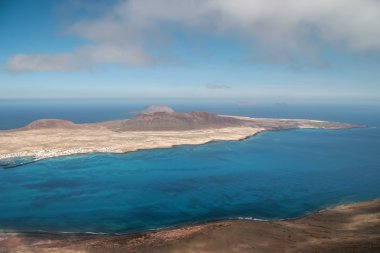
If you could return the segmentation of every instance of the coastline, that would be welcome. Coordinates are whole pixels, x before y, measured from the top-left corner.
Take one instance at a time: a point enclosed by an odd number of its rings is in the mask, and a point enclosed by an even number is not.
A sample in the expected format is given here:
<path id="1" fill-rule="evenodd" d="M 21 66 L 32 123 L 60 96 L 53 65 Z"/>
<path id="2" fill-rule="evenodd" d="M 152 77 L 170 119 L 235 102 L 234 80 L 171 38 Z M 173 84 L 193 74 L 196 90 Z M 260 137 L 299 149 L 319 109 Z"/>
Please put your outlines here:
<path id="1" fill-rule="evenodd" d="M 295 129 L 330 129 L 328 130 L 355 128 L 359 126 L 347 124 L 315 120 L 293 119 L 268 119 L 243 117 L 226 115 L 226 117 L 242 120 L 246 123 L 239 126 L 177 131 L 118 131 L 114 129 L 109 129 L 100 123 L 100 127 L 88 126 L 90 124 L 77 125 L 73 128 L 20 129 L 12 130 L 0 131 L 0 161 L 18 158 L 33 157 L 35 161 L 48 158 L 93 153 L 112 153 L 119 154 L 142 150 L 161 148 L 170 148 L 183 145 L 201 145 L 216 141 L 237 141 L 246 139 L 266 131 L 275 131 Z"/>
<path id="2" fill-rule="evenodd" d="M 140 231 L 130 232 L 99 232 L 87 231 L 83 232 L 63 231 L 49 231 L 39 230 L 31 231 L 33 230 L 18 231 L 9 229 L 9 230 L 0 228 L 0 234 L 25 234 L 34 235 L 38 234 L 53 235 L 65 235 L 84 236 L 88 235 L 105 236 L 130 236 L 139 235 L 163 231 L 167 231 L 189 227 L 197 226 L 201 226 L 211 224 L 230 221 L 233 222 L 237 221 L 260 222 L 280 222 L 293 221 L 303 219 L 316 214 L 321 213 L 338 208 L 349 206 L 364 204 L 374 202 L 380 202 L 380 198 L 374 198 L 376 199 L 341 202 L 325 206 L 314 210 L 308 211 L 303 214 L 299 216 L 287 218 L 277 218 L 265 219 L 248 216 L 247 217 L 243 216 L 229 217 L 217 219 L 213 219 L 190 222 L 170 226 L 148 229 Z"/>
<path id="3" fill-rule="evenodd" d="M 225 220 L 186 225 L 177 227 L 132 234 L 116 235 L 103 234 L 47 233 L 28 233 L 0 232 L 0 252 L 127 252 L 234 252 L 237 248 L 241 252 L 281 252 L 285 251 L 300 252 L 378 252 L 380 248 L 380 198 L 371 201 L 343 204 L 325 208 L 294 219 L 261 221 L 255 220 Z"/>
<path id="4" fill-rule="evenodd" d="M 60 148 L 38 149 L 25 150 L 16 152 L 0 152 L 0 160 L 29 157 L 34 157 L 34 161 L 50 158 L 66 156 L 77 155 L 92 153 L 107 153 L 120 154 L 144 150 L 162 148 L 171 148 L 184 145 L 203 145 L 211 142 L 220 141 L 237 141 L 246 139 L 264 131 L 266 129 L 258 128 L 236 127 L 230 127 L 232 128 L 210 129 L 187 131 L 170 131 L 150 132 L 146 131 L 142 132 L 128 132 L 120 135 L 120 138 L 126 139 L 130 139 L 134 136 L 143 136 L 145 139 L 146 143 L 130 143 L 127 145 L 112 145 L 112 143 L 106 143 L 110 146 L 104 146 L 96 147 L 96 145 L 90 148 L 68 148 L 64 149 Z M 76 136 L 69 136 L 74 132 L 67 132 L 66 140 L 74 140 Z M 37 130 L 31 130 L 28 132 L 32 135 L 43 135 Z M 180 136 L 180 138 L 168 139 L 173 136 Z M 101 133 L 111 134 L 108 130 Z M 157 138 L 154 140 L 149 140 L 149 138 Z M 78 143 L 79 146 L 84 143 Z M 63 129 L 61 133 L 65 133 Z M 1 134 L 0 136 L 0 143 L 1 141 Z M 57 133 L 51 133 L 54 135 Z"/>

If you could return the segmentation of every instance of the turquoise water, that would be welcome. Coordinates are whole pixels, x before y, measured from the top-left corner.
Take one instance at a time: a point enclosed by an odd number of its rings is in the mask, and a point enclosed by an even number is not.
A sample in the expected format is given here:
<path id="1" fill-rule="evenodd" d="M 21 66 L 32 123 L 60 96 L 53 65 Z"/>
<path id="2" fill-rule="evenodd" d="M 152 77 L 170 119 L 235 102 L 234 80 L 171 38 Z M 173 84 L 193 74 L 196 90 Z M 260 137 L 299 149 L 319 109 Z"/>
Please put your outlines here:
<path id="1" fill-rule="evenodd" d="M 342 113 L 336 116 L 350 118 L 353 123 L 371 123 L 370 127 L 358 129 L 336 130 L 294 130 L 274 132 L 267 132 L 243 141 L 219 142 L 197 146 L 183 146 L 175 148 L 140 151 L 122 155 L 106 154 L 96 154 L 49 159 L 11 169 L 0 169 L 0 229 L 31 231 L 128 233 L 197 222 L 240 217 L 262 219 L 276 219 L 291 218 L 332 205 L 362 200 L 368 200 L 380 197 L 380 134 L 375 113 L 365 120 Z"/>

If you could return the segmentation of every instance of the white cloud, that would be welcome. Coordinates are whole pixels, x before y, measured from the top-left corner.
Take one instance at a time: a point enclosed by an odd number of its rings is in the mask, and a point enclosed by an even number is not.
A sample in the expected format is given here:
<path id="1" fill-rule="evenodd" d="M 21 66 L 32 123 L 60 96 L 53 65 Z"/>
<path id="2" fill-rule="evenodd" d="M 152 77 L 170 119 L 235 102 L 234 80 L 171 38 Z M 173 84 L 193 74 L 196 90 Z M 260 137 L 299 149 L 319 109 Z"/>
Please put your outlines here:
<path id="1" fill-rule="evenodd" d="M 314 63 L 319 61 L 318 53 L 323 46 L 338 47 L 351 53 L 357 53 L 380 52 L 380 1 L 375 0 L 232 0 L 130 0 L 128 1 L 118 1 L 112 6 L 104 10 L 103 15 L 96 18 L 79 20 L 66 28 L 66 32 L 88 40 L 89 44 L 69 52 L 56 55 L 15 55 L 9 59 L 7 65 L 10 70 L 21 71 L 49 71 L 70 70 L 102 64 L 113 63 L 126 65 L 141 66 L 161 63 L 167 60 L 166 56 L 159 55 L 152 53 L 149 49 L 158 47 L 162 42 L 170 38 L 170 34 L 167 30 L 168 25 L 174 25 L 187 32 L 192 33 L 195 37 L 200 32 L 237 39 L 251 46 L 252 54 L 248 57 L 253 61 L 259 61 L 263 60 L 279 63 L 285 63 L 301 58 L 303 62 Z"/>
<path id="2" fill-rule="evenodd" d="M 213 90 L 218 89 L 230 89 L 230 87 L 226 85 L 222 84 L 210 83 L 211 84 L 207 84 L 206 87 L 206 88 L 211 89 L 215 89 Z"/>
<path id="3" fill-rule="evenodd" d="M 62 71 L 69 70 L 73 67 L 72 64 L 72 59 L 71 61 L 72 56 L 68 55 L 55 55 L 53 56 L 37 54 L 35 55 L 29 55 L 19 54 L 12 57 L 8 60 L 7 65 L 8 69 L 14 71 L 33 71 L 37 70 L 44 71 Z"/>

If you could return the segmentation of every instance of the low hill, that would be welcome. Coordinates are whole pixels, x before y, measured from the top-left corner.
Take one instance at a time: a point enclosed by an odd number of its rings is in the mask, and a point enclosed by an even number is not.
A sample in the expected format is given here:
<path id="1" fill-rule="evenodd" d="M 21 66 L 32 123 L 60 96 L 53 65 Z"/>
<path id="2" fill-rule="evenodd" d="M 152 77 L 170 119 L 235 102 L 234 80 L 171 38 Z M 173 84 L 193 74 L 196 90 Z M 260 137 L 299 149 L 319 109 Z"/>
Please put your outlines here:
<path id="1" fill-rule="evenodd" d="M 23 128 L 21 129 L 26 130 L 42 129 L 53 128 L 58 128 L 63 129 L 70 128 L 76 128 L 78 125 L 72 122 L 67 120 L 55 119 L 41 119 L 32 122 Z"/>
<path id="2" fill-rule="evenodd" d="M 219 128 L 235 126 L 240 126 L 244 123 L 242 120 L 230 117 L 226 117 L 204 112 L 188 112 L 184 113 L 176 112 L 171 108 L 166 106 L 148 106 L 133 119 L 121 120 L 84 124 L 76 124 L 70 121 L 55 119 L 42 119 L 33 122 L 21 129 L 22 130 L 57 128 L 61 129 L 86 128 L 106 128 L 117 131 L 174 131 L 189 130 L 213 128 Z"/>
<path id="3" fill-rule="evenodd" d="M 118 126 L 119 130 L 138 130 L 153 131 L 174 130 L 189 130 L 198 129 L 217 128 L 228 127 L 242 125 L 242 121 L 241 120 L 229 117 L 225 117 L 205 112 L 190 112 L 186 113 L 168 112 L 156 112 L 147 114 L 143 113 L 138 115 L 133 119 L 121 122 L 122 123 Z"/>

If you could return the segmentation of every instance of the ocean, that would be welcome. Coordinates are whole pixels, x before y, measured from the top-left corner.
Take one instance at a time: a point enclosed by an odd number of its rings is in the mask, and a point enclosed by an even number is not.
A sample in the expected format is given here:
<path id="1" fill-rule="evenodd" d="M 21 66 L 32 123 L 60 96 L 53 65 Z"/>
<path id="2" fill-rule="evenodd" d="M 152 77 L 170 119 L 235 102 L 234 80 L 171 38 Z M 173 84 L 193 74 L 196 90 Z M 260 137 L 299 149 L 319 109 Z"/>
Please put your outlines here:
<path id="1" fill-rule="evenodd" d="M 57 232 L 130 233 L 223 219 L 262 219 L 266 220 L 295 218 L 333 205 L 380 198 L 380 106 L 373 104 L 281 104 L 269 103 L 246 107 L 233 103 L 201 103 L 171 102 L 170 106 L 179 111 L 207 111 L 215 113 L 259 117 L 301 118 L 338 121 L 364 125 L 365 128 L 333 130 L 293 130 L 266 132 L 242 141 L 224 141 L 195 146 L 183 146 L 167 149 L 144 150 L 125 154 L 89 154 L 48 159 L 10 169 L 0 169 L 0 229 L 12 231 L 38 231 Z M 120 101 L 0 101 L 0 130 L 20 127 L 35 119 L 46 118 L 59 118 L 72 120 L 78 123 L 128 118 L 132 117 L 147 103 Z"/>

